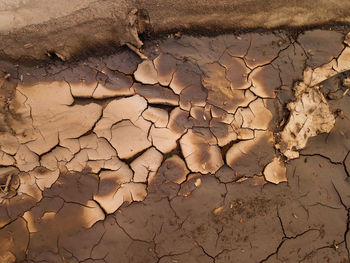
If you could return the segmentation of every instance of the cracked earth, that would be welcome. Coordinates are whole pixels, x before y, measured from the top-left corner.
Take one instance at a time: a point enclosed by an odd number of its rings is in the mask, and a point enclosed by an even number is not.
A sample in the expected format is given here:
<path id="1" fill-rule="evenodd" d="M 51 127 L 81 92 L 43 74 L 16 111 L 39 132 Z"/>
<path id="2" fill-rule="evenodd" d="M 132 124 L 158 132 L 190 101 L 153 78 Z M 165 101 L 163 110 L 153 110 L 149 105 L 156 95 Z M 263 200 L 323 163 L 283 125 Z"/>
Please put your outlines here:
<path id="1" fill-rule="evenodd" d="M 78 62 L 59 62 L 29 67 L 1 62 L 0 117 L 0 262 L 58 262 L 62 263 L 151 262 L 165 263 L 196 262 L 349 262 L 350 154 L 350 36 L 345 32 L 313 30 L 294 35 L 284 31 L 203 37 L 171 35 L 164 39 L 146 41 L 142 54 L 125 48 L 110 56 L 89 58 Z"/>

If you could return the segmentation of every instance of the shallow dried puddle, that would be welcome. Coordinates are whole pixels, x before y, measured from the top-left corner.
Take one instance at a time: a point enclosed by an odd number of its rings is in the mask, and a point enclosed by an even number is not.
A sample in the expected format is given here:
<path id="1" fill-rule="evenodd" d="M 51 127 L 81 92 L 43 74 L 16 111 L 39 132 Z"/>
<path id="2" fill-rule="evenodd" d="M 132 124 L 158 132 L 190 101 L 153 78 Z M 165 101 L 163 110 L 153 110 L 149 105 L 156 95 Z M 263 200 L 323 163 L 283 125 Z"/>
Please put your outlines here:
<path id="1" fill-rule="evenodd" d="M 349 262 L 349 226 L 350 186 L 348 176 L 350 165 L 350 99 L 349 94 L 350 48 L 345 34 L 332 31 L 306 31 L 294 39 L 285 32 L 218 36 L 213 38 L 184 36 L 145 43 L 144 60 L 126 49 L 107 57 L 93 58 L 74 64 L 60 63 L 30 68 L 20 67 L 12 68 L 4 63 L 0 101 L 0 171 L 1 191 L 0 222 L 0 262 L 218 262 Z"/>

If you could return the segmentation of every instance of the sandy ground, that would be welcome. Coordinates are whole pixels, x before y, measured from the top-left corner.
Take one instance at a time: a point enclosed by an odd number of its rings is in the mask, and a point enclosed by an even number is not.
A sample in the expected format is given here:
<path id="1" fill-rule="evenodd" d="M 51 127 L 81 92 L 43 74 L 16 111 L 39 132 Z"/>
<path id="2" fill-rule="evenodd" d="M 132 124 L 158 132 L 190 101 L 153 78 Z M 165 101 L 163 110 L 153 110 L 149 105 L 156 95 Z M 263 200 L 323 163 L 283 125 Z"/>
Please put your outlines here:
<path id="1" fill-rule="evenodd" d="M 0 5 L 0 58 L 30 62 L 34 60 L 46 60 L 49 54 L 55 53 L 67 60 L 89 54 L 104 53 L 108 48 L 112 53 L 115 48 L 128 43 L 139 47 L 144 36 L 158 36 L 163 33 L 189 33 L 193 32 L 212 35 L 224 32 L 230 32 L 241 30 L 281 28 L 304 28 L 323 25 L 333 29 L 335 25 L 350 22 L 350 2 L 342 0 L 315 0 L 311 1 L 297 0 L 282 1 L 278 0 L 219 0 L 215 1 L 203 0 L 196 1 L 184 0 L 105 0 L 101 1 L 89 0 L 62 0 L 54 2 L 50 0 L 1 0 Z"/>
<path id="2" fill-rule="evenodd" d="M 99 262 L 170 262 L 243 262 L 349 262 L 350 151 L 350 102 L 349 83 L 350 57 L 346 31 L 311 30 L 295 35 L 286 30 L 263 33 L 227 34 L 211 37 L 197 37 L 173 34 L 165 38 L 145 42 L 143 60 L 128 48 L 122 48 L 112 55 L 90 57 L 76 62 L 62 62 L 57 58 L 51 63 L 27 67 L 1 61 L 0 177 L 1 183 L 0 226 L 0 262 Z"/>

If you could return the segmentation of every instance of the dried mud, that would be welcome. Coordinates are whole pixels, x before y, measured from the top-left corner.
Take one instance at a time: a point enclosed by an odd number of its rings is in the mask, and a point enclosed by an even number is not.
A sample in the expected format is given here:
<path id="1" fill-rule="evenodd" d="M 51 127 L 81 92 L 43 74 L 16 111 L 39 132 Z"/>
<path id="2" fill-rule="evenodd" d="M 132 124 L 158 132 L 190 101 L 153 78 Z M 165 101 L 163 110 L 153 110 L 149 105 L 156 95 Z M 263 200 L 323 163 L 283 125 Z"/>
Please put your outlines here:
<path id="1" fill-rule="evenodd" d="M 349 91 L 350 51 L 347 32 L 310 30 L 293 37 L 283 30 L 266 33 L 226 34 L 213 37 L 175 36 L 146 42 L 142 58 L 125 47 L 112 55 L 88 58 L 77 62 L 59 62 L 29 67 L 1 62 L 0 117 L 0 184 L 0 262 L 68 262 L 72 263 L 137 262 L 216 262 L 349 262 L 350 156 L 350 95 Z"/>

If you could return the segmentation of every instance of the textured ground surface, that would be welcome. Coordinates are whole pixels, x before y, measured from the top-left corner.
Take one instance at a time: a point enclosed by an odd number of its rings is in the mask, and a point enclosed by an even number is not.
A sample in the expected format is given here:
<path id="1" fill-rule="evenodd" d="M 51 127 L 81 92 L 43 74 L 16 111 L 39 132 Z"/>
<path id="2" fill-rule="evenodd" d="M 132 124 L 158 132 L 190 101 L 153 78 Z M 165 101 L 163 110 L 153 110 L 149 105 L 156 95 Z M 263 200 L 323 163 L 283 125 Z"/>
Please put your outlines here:
<path id="1" fill-rule="evenodd" d="M 144 61 L 128 49 L 123 49 L 111 56 L 87 59 L 76 63 L 57 62 L 53 64 L 28 68 L 1 63 L 0 174 L 1 187 L 0 222 L 0 262 L 160 262 L 349 262 L 350 156 L 350 100 L 349 91 L 350 49 L 345 32 L 313 30 L 294 37 L 283 31 L 261 34 L 223 35 L 211 38 L 172 35 L 167 39 L 145 42 Z"/>
<path id="2" fill-rule="evenodd" d="M 188 0 L 62 0 L 53 2 L 49 0 L 0 0 L 0 58 L 24 61 L 45 60 L 54 54 L 68 61 L 72 57 L 79 57 L 83 54 L 92 54 L 114 48 L 127 43 L 140 47 L 143 34 L 157 36 L 162 33 L 175 33 L 179 31 L 183 33 L 198 32 L 209 34 L 215 34 L 235 30 L 246 30 L 259 28 L 268 29 L 282 27 L 309 27 L 323 25 L 333 29 L 335 24 L 350 23 L 350 2 L 345 0 L 315 0 L 311 1 L 297 0 L 284 1 L 280 0 L 218 0 L 214 1 L 204 0 L 192 1 Z"/>

